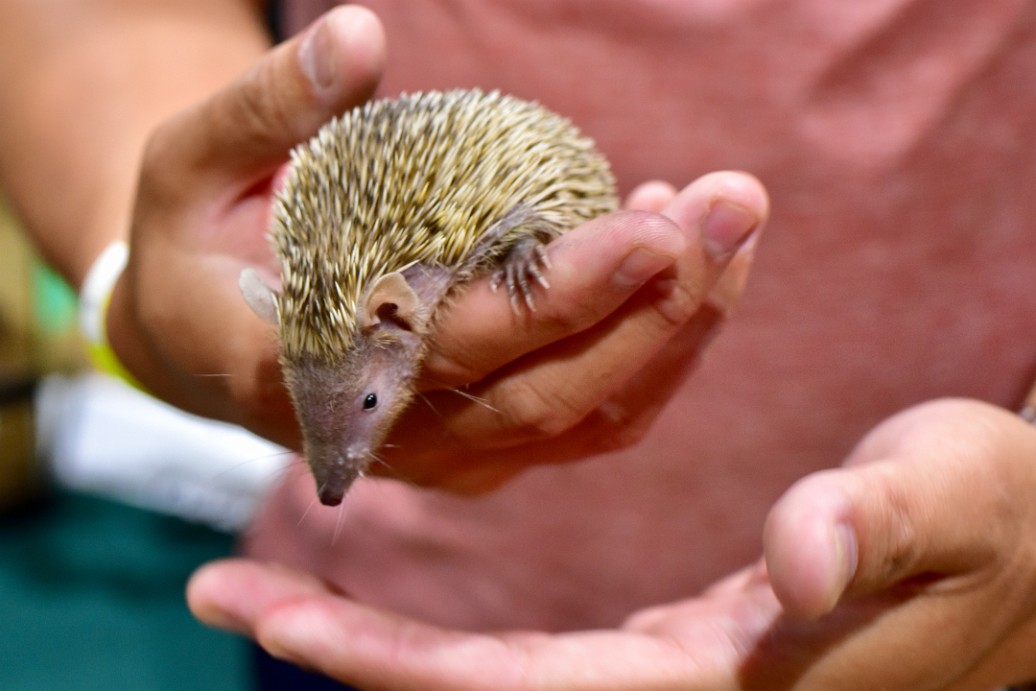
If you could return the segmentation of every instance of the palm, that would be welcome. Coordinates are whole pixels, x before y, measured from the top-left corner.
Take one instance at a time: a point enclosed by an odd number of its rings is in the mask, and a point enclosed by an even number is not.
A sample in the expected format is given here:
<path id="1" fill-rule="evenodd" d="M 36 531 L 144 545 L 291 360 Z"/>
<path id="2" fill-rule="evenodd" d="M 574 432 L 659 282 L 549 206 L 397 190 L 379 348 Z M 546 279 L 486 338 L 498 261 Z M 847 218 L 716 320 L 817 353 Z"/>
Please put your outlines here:
<path id="1" fill-rule="evenodd" d="M 201 619 L 252 635 L 271 651 L 364 688 L 537 689 L 823 690 L 828 689 L 987 689 L 1033 675 L 1031 641 L 1036 633 L 1036 552 L 1030 545 L 1036 517 L 1029 500 L 1036 488 L 1031 459 L 1036 456 L 1036 433 L 1008 412 L 971 401 L 940 401 L 910 409 L 882 424 L 861 442 L 842 469 L 819 472 L 798 482 L 772 509 L 764 534 L 765 559 L 696 597 L 638 612 L 616 630 L 557 634 L 519 632 L 473 634 L 436 628 L 358 604 L 310 576 L 250 561 L 219 562 L 196 573 L 188 593 L 192 608 Z"/>

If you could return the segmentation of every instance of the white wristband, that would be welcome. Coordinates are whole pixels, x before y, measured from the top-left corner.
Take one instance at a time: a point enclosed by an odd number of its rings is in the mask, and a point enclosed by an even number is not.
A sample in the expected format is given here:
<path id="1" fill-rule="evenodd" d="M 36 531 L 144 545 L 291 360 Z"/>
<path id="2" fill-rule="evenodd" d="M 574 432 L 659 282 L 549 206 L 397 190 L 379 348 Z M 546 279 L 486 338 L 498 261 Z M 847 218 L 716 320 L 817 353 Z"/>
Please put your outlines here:
<path id="1" fill-rule="evenodd" d="M 81 330 L 90 345 L 107 345 L 107 333 L 106 320 L 108 308 L 115 284 L 128 263 L 128 244 L 122 240 L 108 246 L 98 257 L 87 273 L 80 292 L 79 316 Z"/>
<path id="2" fill-rule="evenodd" d="M 98 257 L 87 273 L 80 292 L 79 318 L 81 330 L 87 342 L 90 358 L 98 369 L 114 376 L 143 391 L 142 385 L 125 368 L 117 358 L 109 343 L 107 335 L 107 316 L 112 294 L 116 283 L 127 265 L 129 253 L 127 242 L 117 241 L 108 246 Z"/>

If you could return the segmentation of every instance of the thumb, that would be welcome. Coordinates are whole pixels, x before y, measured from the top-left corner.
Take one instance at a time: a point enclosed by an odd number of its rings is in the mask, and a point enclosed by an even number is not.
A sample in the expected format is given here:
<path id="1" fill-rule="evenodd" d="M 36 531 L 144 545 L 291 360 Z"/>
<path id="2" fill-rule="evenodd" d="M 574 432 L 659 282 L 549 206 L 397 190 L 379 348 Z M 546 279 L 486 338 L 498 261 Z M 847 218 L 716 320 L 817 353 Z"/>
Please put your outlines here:
<path id="1" fill-rule="evenodd" d="M 313 135 L 331 117 L 366 100 L 375 88 L 382 72 L 385 55 L 384 35 L 379 20 L 367 9 L 348 5 L 328 12 L 301 34 L 276 47 L 239 79 L 196 107 L 169 121 L 153 138 L 150 146 L 160 150 L 155 157 L 172 171 L 193 171 L 189 179 L 200 189 L 224 189 L 228 183 L 246 187 L 269 175 L 284 162 L 290 149 Z M 179 175 L 176 184 L 183 185 L 186 177 Z"/>
<path id="2" fill-rule="evenodd" d="M 973 401 L 946 400 L 922 405 L 896 416 L 879 426 L 857 446 L 844 468 L 819 472 L 800 480 L 774 505 L 764 530 L 764 555 L 772 587 L 788 614 L 811 618 L 830 612 L 842 597 L 872 594 L 918 577 L 940 579 L 1000 571 L 1034 521 L 1028 499 L 1036 489 L 1031 459 L 1036 456 L 1036 435 L 1031 427 L 1006 410 Z"/>

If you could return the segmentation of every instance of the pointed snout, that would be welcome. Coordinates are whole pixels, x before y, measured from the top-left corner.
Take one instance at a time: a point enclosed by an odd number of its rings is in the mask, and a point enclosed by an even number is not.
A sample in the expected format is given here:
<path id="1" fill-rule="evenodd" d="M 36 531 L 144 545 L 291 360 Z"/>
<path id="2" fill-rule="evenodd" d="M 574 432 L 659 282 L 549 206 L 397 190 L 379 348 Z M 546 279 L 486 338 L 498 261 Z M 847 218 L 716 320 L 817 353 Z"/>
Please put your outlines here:
<path id="1" fill-rule="evenodd" d="M 317 484 L 317 494 L 321 503 L 328 506 L 336 506 L 340 504 L 351 485 L 366 469 L 371 453 L 365 448 L 361 449 L 351 448 L 337 451 L 333 454 L 311 454 L 308 461 Z"/>

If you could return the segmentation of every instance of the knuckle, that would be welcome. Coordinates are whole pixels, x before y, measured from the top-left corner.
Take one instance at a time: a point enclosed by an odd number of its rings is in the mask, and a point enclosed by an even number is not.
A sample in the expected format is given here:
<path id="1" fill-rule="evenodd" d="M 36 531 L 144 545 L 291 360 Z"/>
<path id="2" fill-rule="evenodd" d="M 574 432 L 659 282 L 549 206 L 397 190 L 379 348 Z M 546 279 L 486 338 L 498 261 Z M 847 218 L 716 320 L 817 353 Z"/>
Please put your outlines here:
<path id="1" fill-rule="evenodd" d="M 145 144 L 141 160 L 137 195 L 146 197 L 150 203 L 158 202 L 159 209 L 179 197 L 183 182 L 182 167 L 179 162 L 181 148 L 179 144 L 178 129 L 174 120 L 159 125 L 151 134 Z"/>
<path id="2" fill-rule="evenodd" d="M 277 93 L 267 70 L 255 69 L 244 78 L 233 102 L 233 107 L 228 109 L 225 115 L 234 127 L 250 138 L 257 138 L 270 131 L 284 128 L 289 120 L 280 100 L 271 96 Z"/>
<path id="3" fill-rule="evenodd" d="M 702 290 L 701 279 L 695 279 L 690 283 L 677 279 L 669 279 L 655 283 L 655 288 L 658 292 L 658 296 L 654 303 L 654 312 L 658 319 L 666 330 L 676 329 L 681 327 L 689 321 L 698 311 L 702 304 Z"/>
<path id="4" fill-rule="evenodd" d="M 505 411 L 505 427 L 527 440 L 540 440 L 556 438 L 579 427 L 581 437 L 586 440 L 588 452 L 603 453 L 625 449 L 640 443 L 647 434 L 655 417 L 650 411 L 636 411 L 617 401 L 604 401 L 590 400 L 582 391 L 574 391 L 568 394 L 551 389 L 549 397 L 537 387 L 516 384 L 507 395 L 509 404 Z"/>
<path id="5" fill-rule="evenodd" d="M 216 120 L 214 130 L 238 141 L 243 145 L 251 141 L 260 145 L 272 139 L 282 140 L 285 132 L 293 132 L 297 127 L 290 101 L 291 88 L 285 88 L 276 75 L 276 65 L 263 63 L 246 73 L 229 93 L 230 97 L 213 108 L 212 117 Z"/>
<path id="6" fill-rule="evenodd" d="M 593 325 L 598 319 L 598 315 L 587 305 L 574 306 L 567 306 L 563 309 L 552 307 L 545 309 L 538 309 L 534 316 L 537 323 L 537 330 L 559 337 L 577 333 Z"/>
<path id="7" fill-rule="evenodd" d="M 567 334 L 579 332 L 596 323 L 603 317 L 596 301 L 591 299 L 554 300 L 554 295 L 552 291 L 542 306 L 538 306 L 532 316 L 548 333 Z"/>
<path id="8" fill-rule="evenodd" d="M 525 438 L 534 440 L 555 438 L 578 424 L 585 416 L 588 411 L 582 409 L 576 401 L 552 389 L 549 397 L 538 387 L 514 381 L 505 398 L 510 402 L 505 410 L 505 426 Z"/>
<path id="9" fill-rule="evenodd" d="M 917 517 L 912 514 L 910 502 L 898 485 L 884 474 L 875 493 L 881 497 L 882 507 L 885 517 L 881 524 L 883 529 L 873 536 L 873 541 L 868 550 L 877 557 L 873 563 L 873 572 L 870 576 L 875 582 L 882 583 L 896 582 L 914 573 L 919 557 L 919 546 L 916 525 Z"/>

